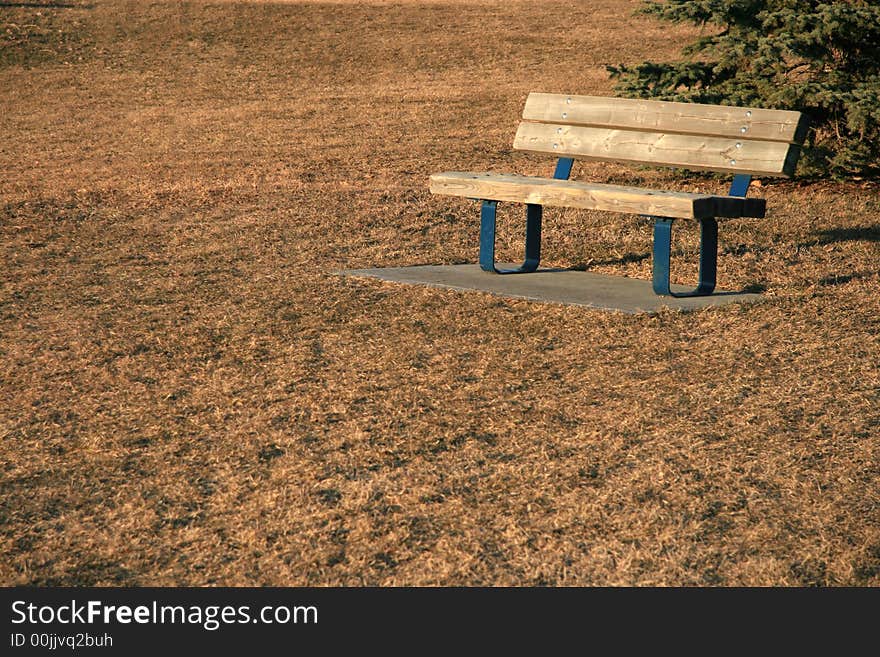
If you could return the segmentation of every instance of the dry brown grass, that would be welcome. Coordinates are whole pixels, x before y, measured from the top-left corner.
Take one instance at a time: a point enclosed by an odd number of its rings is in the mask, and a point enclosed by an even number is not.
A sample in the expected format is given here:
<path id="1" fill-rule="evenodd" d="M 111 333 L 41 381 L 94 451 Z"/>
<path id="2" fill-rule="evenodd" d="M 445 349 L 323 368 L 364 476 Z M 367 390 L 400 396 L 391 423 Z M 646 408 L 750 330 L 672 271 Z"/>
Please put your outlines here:
<path id="1" fill-rule="evenodd" d="M 880 344 L 880 197 L 876 184 L 763 183 L 770 214 L 765 221 L 733 220 L 722 226 L 721 287 L 766 286 L 766 303 L 637 317 L 335 276 L 337 269 L 476 260 L 476 206 L 426 193 L 427 174 L 444 169 L 483 169 L 547 174 L 552 162 L 508 151 L 522 104 L 529 90 L 612 93 L 603 65 L 673 56 L 691 33 L 629 17 L 635 1 L 447 2 L 205 3 L 76 2 L 78 8 L 0 6 L 0 223 L 3 270 L 0 309 L 0 579 L 3 584 L 225 585 L 879 585 L 880 581 Z M 640 218 L 550 209 L 546 225 L 546 262 L 645 278 L 649 275 L 650 229 Z M 579 166 L 583 177 L 678 186 L 717 186 L 656 172 Z M 507 223 L 503 253 L 513 257 L 517 237 Z M 680 249 L 693 257 L 693 235 L 686 235 Z"/>

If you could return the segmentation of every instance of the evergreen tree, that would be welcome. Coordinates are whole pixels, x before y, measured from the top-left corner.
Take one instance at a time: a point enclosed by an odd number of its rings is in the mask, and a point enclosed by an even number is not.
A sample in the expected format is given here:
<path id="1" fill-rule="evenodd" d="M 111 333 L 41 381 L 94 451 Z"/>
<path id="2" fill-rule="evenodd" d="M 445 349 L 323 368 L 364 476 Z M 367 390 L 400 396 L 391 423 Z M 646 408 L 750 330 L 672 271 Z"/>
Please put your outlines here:
<path id="1" fill-rule="evenodd" d="M 625 96 L 798 110 L 810 116 L 812 127 L 802 158 L 802 172 L 843 177 L 880 175 L 880 1 L 736 0 L 668 0 L 661 2 L 647 0 L 639 11 L 663 20 L 700 25 L 709 32 L 683 49 L 687 60 L 671 63 L 646 62 L 633 66 L 607 67 L 617 82 L 617 90 Z"/>

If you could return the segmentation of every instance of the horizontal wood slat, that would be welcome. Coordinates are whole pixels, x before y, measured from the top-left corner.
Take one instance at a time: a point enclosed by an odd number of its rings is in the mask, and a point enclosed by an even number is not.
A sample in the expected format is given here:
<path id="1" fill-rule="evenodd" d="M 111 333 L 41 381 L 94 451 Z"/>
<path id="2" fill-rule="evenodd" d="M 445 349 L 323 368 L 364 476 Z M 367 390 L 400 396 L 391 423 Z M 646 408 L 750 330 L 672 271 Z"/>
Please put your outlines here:
<path id="1" fill-rule="evenodd" d="M 429 186 L 431 193 L 478 199 L 526 203 L 553 206 L 612 211 L 677 218 L 740 217 L 763 217 L 765 212 L 765 200 L 689 193 L 660 191 L 621 186 L 504 174 L 463 172 L 445 172 L 431 175 Z"/>
<path id="2" fill-rule="evenodd" d="M 573 125 L 625 129 L 653 132 L 690 134 L 798 143 L 803 143 L 809 123 L 808 118 L 800 112 L 792 111 L 635 99 L 538 93 L 530 93 L 527 99 L 522 118 L 533 121 Z"/>
<path id="3" fill-rule="evenodd" d="M 635 131 L 540 123 L 521 122 L 512 145 L 514 149 L 565 157 L 624 162 L 759 175 L 788 176 L 793 175 L 800 147 L 782 142 L 760 141 L 691 135 Z"/>

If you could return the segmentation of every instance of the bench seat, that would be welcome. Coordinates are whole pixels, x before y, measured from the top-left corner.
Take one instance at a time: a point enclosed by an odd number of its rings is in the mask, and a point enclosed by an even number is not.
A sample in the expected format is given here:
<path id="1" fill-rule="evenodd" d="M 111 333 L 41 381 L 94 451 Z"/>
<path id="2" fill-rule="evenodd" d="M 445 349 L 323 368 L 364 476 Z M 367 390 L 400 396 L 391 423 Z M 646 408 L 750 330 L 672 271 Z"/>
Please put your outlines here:
<path id="1" fill-rule="evenodd" d="M 610 211 L 684 219 L 765 217 L 765 199 L 710 195 L 697 193 L 664 191 L 625 186 L 506 174 L 479 172 L 444 172 L 430 176 L 429 188 L 432 193 L 470 198 L 551 206 Z"/>

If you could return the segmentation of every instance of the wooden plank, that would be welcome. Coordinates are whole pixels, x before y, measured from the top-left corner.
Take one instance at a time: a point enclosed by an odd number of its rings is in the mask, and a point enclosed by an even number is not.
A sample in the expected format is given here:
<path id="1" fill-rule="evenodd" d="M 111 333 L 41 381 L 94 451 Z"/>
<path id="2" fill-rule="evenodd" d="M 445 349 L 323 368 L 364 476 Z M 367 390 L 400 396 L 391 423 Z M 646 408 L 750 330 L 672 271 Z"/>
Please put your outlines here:
<path id="1" fill-rule="evenodd" d="M 627 162 L 694 169 L 763 175 L 788 176 L 793 174 L 799 153 L 799 147 L 788 143 L 661 133 L 523 122 L 519 126 L 513 145 L 514 149 L 554 155 L 597 160 Z"/>
<path id="2" fill-rule="evenodd" d="M 765 199 L 716 196 L 681 192 L 670 192 L 613 185 L 590 183 L 507 174 L 464 172 L 446 172 L 431 175 L 429 188 L 432 193 L 479 199 L 537 204 L 541 205 L 612 211 L 678 218 L 735 217 L 764 217 Z"/>
<path id="3" fill-rule="evenodd" d="M 531 93 L 527 99 L 523 114 L 523 119 L 541 122 L 653 132 L 688 134 L 775 141 L 802 144 L 810 122 L 807 115 L 794 111 L 648 100 L 604 97 Z"/>

